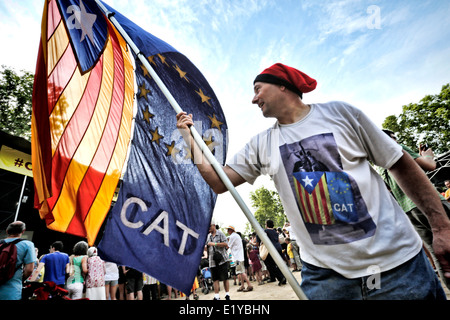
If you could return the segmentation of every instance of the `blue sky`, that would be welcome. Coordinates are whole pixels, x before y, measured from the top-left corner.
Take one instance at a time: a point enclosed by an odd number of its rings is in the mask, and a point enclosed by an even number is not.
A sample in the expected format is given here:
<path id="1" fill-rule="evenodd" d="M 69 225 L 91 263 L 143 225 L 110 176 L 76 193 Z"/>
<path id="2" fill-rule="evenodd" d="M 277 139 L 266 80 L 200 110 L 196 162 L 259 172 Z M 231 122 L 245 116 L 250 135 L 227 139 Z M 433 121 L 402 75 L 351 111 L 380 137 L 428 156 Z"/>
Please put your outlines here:
<path id="1" fill-rule="evenodd" d="M 450 2 L 445 0 L 418 1 L 408 0 L 344 0 L 340 1 L 290 0 L 127 0 L 105 0 L 113 7 L 146 30 L 169 43 L 189 58 L 205 75 L 219 99 L 227 119 L 229 130 L 229 158 L 253 136 L 271 125 L 274 119 L 264 119 L 256 106 L 251 104 L 253 80 L 257 74 L 274 63 L 281 62 L 301 70 L 317 80 L 319 85 L 316 90 L 304 96 L 304 101 L 308 103 L 344 100 L 363 110 L 379 127 L 387 116 L 400 113 L 402 105 L 417 102 L 426 95 L 439 93 L 442 85 L 450 82 Z M 34 72 L 38 47 L 43 1 L 31 0 L 12 1 L 0 0 L 0 35 L 2 46 L 0 53 L 0 64 Z M 246 219 L 229 195 L 219 195 L 215 216 L 221 224 L 235 223 L 242 232 Z M 263 184 L 272 188 L 267 178 L 259 178 L 254 186 L 241 186 L 238 190 L 251 208 L 247 193 Z"/>

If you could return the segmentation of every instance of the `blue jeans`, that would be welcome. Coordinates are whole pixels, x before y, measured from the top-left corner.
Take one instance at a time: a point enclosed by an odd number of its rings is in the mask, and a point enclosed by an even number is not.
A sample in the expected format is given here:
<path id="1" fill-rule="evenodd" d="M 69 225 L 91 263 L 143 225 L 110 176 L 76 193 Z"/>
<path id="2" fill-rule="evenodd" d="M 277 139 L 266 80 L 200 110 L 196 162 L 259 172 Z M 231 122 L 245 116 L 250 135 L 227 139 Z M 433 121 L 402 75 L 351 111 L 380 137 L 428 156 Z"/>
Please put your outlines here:
<path id="1" fill-rule="evenodd" d="M 446 295 L 425 253 L 422 249 L 421 252 L 412 259 L 397 267 L 388 271 L 359 278 L 351 279 L 346 278 L 332 270 L 314 266 L 303 261 L 303 266 L 301 275 L 302 279 L 301 287 L 307 297 L 312 300 L 421 300 L 425 299 L 442 300 L 446 300 Z"/>

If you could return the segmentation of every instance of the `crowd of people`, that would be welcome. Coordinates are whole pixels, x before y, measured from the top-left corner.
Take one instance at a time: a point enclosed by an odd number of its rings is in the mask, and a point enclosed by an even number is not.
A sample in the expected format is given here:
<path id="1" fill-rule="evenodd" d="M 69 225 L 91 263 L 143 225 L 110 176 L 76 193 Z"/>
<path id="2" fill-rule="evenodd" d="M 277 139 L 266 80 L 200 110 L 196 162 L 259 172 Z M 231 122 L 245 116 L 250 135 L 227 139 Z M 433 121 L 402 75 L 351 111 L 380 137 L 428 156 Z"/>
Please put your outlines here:
<path id="1" fill-rule="evenodd" d="M 81 240 L 75 244 L 70 255 L 65 252 L 63 242 L 57 240 L 49 247 L 49 253 L 39 256 L 38 251 L 33 242 L 22 238 L 26 228 L 25 222 L 15 221 L 6 228 L 7 238 L 0 243 L 14 243 L 16 250 L 16 259 L 14 267 L 18 266 L 11 277 L 0 283 L 0 300 L 21 300 L 34 299 L 32 291 L 24 296 L 25 288 L 30 284 L 50 282 L 68 291 L 63 295 L 72 300 L 88 299 L 93 300 L 150 300 L 171 299 L 173 293 L 175 297 L 183 294 L 169 286 L 162 283 L 147 274 L 126 266 L 120 266 L 113 262 L 104 261 L 98 256 L 96 247 L 89 247 L 87 242 Z"/>
<path id="2" fill-rule="evenodd" d="M 13 277 L 0 285 L 0 300 L 17 300 L 34 298 L 23 294 L 26 284 L 52 282 L 59 287 L 67 290 L 67 298 L 74 300 L 84 299 L 95 300 L 157 300 L 184 297 L 198 299 L 196 289 L 204 287 L 204 283 L 199 283 L 198 278 L 202 277 L 201 264 L 190 294 L 186 296 L 176 289 L 164 284 L 147 274 L 126 266 L 120 266 L 113 262 L 104 261 L 98 256 L 96 246 L 89 247 L 87 242 L 79 241 L 73 247 L 69 256 L 62 241 L 56 241 L 49 247 L 49 252 L 40 256 L 32 241 L 21 239 L 27 227 L 22 221 L 16 221 L 8 225 L 6 243 L 19 239 L 17 245 L 17 265 L 22 266 L 16 270 Z M 279 285 L 284 285 L 286 281 L 271 257 L 261 257 L 259 251 L 261 241 L 255 232 L 245 237 L 232 226 L 225 228 L 226 236 L 219 227 L 212 223 L 208 240 L 206 244 L 203 259 L 208 261 L 207 266 L 212 272 L 215 294 L 213 299 L 219 299 L 219 281 L 223 281 L 227 299 L 229 299 L 229 281 L 233 281 L 233 285 L 239 285 L 237 292 L 246 292 L 254 290 L 252 282 L 260 286 L 268 282 L 279 281 Z M 265 233 L 270 234 L 277 249 L 287 265 L 292 267 L 293 272 L 300 271 L 301 265 L 298 246 L 291 228 L 288 223 L 282 228 L 274 229 L 272 220 L 267 220 Z M 220 252 L 221 261 L 214 261 L 214 251 Z"/>
<path id="3" fill-rule="evenodd" d="M 230 280 L 235 285 L 240 285 L 236 292 L 248 292 L 254 289 L 252 282 L 255 282 L 259 286 L 272 282 L 278 281 L 278 286 L 286 285 L 286 279 L 275 262 L 270 253 L 264 254 L 259 251 L 263 243 L 258 235 L 254 232 L 245 236 L 235 230 L 235 227 L 231 225 L 224 228 L 225 234 L 213 220 L 211 223 L 205 250 L 204 258 L 208 259 L 209 266 L 211 270 L 214 293 L 214 300 L 220 300 L 220 282 L 223 282 L 224 295 L 223 297 L 227 300 L 231 299 L 230 294 Z M 288 222 L 282 227 L 275 228 L 273 220 L 267 220 L 265 226 L 265 232 L 272 243 L 283 260 L 292 272 L 300 272 L 302 265 L 300 258 L 300 252 L 295 233 Z"/>

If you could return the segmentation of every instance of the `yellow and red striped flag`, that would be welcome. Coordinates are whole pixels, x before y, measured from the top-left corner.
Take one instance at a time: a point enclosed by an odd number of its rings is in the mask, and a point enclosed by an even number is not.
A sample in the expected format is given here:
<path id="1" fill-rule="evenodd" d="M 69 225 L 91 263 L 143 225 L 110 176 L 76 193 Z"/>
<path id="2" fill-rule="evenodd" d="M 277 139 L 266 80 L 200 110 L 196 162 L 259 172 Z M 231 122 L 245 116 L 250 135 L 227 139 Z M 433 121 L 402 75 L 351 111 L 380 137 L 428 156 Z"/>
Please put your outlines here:
<path id="1" fill-rule="evenodd" d="M 325 172 L 295 172 L 293 174 L 294 184 L 296 192 L 296 196 L 305 222 L 322 225 L 327 225 L 334 224 L 336 221 L 333 214 Z"/>
<path id="2" fill-rule="evenodd" d="M 41 37 L 34 84 L 32 122 L 32 157 L 35 188 L 35 205 L 50 229 L 83 237 L 92 245 L 107 214 L 123 168 L 130 139 L 134 98 L 134 74 L 132 62 L 124 40 L 93 1 L 46 0 L 43 12 Z"/>

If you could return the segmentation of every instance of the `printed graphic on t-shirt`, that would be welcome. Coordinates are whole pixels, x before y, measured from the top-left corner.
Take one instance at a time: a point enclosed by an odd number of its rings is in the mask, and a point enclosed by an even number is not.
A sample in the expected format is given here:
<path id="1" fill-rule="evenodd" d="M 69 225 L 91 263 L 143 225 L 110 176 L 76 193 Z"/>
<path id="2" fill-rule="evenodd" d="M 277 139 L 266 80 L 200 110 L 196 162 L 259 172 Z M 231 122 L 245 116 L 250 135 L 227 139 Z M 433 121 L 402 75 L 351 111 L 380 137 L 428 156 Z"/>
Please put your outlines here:
<path id="1" fill-rule="evenodd" d="M 313 136 L 291 144 L 286 144 L 280 147 L 281 157 L 300 211 L 304 222 L 314 244 L 330 245 L 348 243 L 369 237 L 374 234 L 376 227 L 368 212 L 358 186 L 353 178 L 343 170 L 341 160 L 333 134 L 329 133 Z"/>

